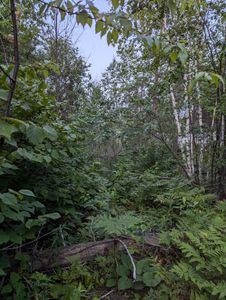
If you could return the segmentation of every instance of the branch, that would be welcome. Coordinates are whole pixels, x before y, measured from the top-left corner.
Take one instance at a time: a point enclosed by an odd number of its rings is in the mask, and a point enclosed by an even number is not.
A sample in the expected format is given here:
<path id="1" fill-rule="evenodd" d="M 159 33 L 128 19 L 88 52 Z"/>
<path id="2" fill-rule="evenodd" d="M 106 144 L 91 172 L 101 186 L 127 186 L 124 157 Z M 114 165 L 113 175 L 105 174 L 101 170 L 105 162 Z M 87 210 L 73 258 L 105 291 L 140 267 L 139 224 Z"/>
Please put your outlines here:
<path id="1" fill-rule="evenodd" d="M 45 2 L 44 0 L 38 0 L 38 1 L 47 6 L 58 10 L 72 16 L 72 15 L 76 15 L 80 13 L 77 11 L 70 11 L 63 8 L 59 6 Z M 91 16 L 89 17 L 93 19 Z"/>
<path id="2" fill-rule="evenodd" d="M 205 17 L 200 14 L 201 20 L 202 18 L 202 23 L 204 36 L 207 46 L 208 47 L 210 52 L 210 56 L 211 64 L 214 70 L 217 72 L 217 68 L 216 63 L 214 57 L 213 51 L 207 36 L 206 31 L 206 29 L 208 34 L 209 34 L 207 22 L 205 18 Z"/>
<path id="3" fill-rule="evenodd" d="M 16 82 L 19 69 L 19 55 L 18 36 L 18 31 L 16 17 L 16 13 L 15 0 L 10 0 L 11 15 L 13 28 L 14 44 L 14 68 L 12 77 L 10 81 L 10 87 L 9 92 L 7 98 L 7 103 L 6 116 L 8 116 L 10 115 L 10 111 L 12 100 L 15 90 L 16 86 Z"/>
<path id="4" fill-rule="evenodd" d="M 103 299 L 107 297 L 115 291 L 114 289 L 110 291 L 104 295 L 99 298 L 102 299 Z"/>
<path id="5" fill-rule="evenodd" d="M 77 257 L 83 262 L 89 261 L 94 259 L 94 257 L 107 255 L 115 246 L 115 242 L 117 242 L 117 250 L 121 251 L 128 248 L 128 246 L 140 246 L 132 238 L 128 237 L 120 237 L 120 238 L 105 240 L 95 242 L 91 242 L 73 245 L 57 249 L 55 255 L 53 255 L 53 249 L 48 249 L 35 254 L 37 255 L 33 259 L 33 270 L 46 270 L 51 269 L 57 267 L 65 267 L 70 265 L 75 257 Z M 166 248 L 159 243 L 157 235 L 149 236 L 151 235 L 145 234 L 142 244 L 151 249 L 156 247 L 168 252 L 170 249 Z M 136 269 L 134 269 L 133 278 L 135 278 L 136 274 L 135 275 Z"/>
<path id="6" fill-rule="evenodd" d="M 178 165 L 182 170 L 187 178 L 190 179 L 190 178 L 187 172 L 185 167 L 184 166 L 181 162 L 180 159 L 167 142 L 165 138 L 163 132 L 164 132 L 163 128 L 162 130 L 161 121 L 157 115 L 153 112 L 149 112 L 150 115 L 157 120 L 157 124 L 159 129 L 160 136 L 157 135 L 152 132 L 150 132 L 151 136 L 160 141 L 168 150 L 172 155 Z"/>
<path id="7" fill-rule="evenodd" d="M 131 261 L 131 263 L 133 267 L 133 280 L 136 281 L 136 266 L 134 262 L 133 258 L 128 249 L 127 246 L 122 240 L 118 239 L 117 239 L 123 246 L 125 249 Z"/>
<path id="8" fill-rule="evenodd" d="M 13 79 L 4 69 L 0 64 L 0 69 L 12 82 L 13 80 Z"/>
<path id="9" fill-rule="evenodd" d="M 38 237 L 31 241 L 27 242 L 26 242 L 23 244 L 21 244 L 17 246 L 13 246 L 13 244 L 11 244 L 11 245 L 4 248 L 0 249 L 0 253 L 1 251 L 5 251 L 18 250 L 24 247 L 32 244 L 38 241 L 43 238 L 48 236 L 59 230 L 58 226 L 57 228 L 53 229 L 52 231 L 48 232 L 47 233 L 42 235 L 43 236 L 38 235 Z"/>

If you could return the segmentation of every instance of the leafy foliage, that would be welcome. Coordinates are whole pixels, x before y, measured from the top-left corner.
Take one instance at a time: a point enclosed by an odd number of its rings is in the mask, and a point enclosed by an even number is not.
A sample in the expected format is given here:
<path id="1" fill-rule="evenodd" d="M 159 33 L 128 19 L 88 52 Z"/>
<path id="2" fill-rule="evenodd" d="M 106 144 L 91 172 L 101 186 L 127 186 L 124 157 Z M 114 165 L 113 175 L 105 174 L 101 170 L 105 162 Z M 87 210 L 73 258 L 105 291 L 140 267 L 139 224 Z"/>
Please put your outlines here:
<path id="1" fill-rule="evenodd" d="M 187 297 L 197 297 L 202 295 L 206 299 L 223 299 L 225 295 L 225 242 L 225 203 L 219 203 L 215 210 L 211 212 L 188 212 L 186 217 L 182 218 L 175 229 L 168 233 L 163 235 L 163 241 L 167 240 L 181 252 L 179 261 L 172 265 L 166 276 L 169 280 L 166 284 L 170 284 L 173 290 L 183 286 L 186 287 Z M 205 226 L 208 222 L 208 228 Z"/>
<path id="2" fill-rule="evenodd" d="M 99 233 L 103 232 L 105 235 L 110 236 L 118 236 L 128 234 L 132 234 L 134 230 L 139 230 L 144 220 L 140 217 L 136 216 L 131 213 L 125 213 L 124 215 L 120 215 L 117 217 L 113 217 L 106 215 L 97 216 L 91 219 L 91 223 L 92 227 L 93 230 L 98 232 Z"/>
<path id="3" fill-rule="evenodd" d="M 0 0 L 0 242 L 0 299 L 89 299 L 96 300 L 111 294 L 105 289 L 112 288 L 129 299 L 226 299 L 226 243 L 225 202 L 219 202 L 216 198 L 226 199 L 225 177 L 226 173 L 225 150 L 225 67 L 224 1 L 198 1 L 190 0 L 170 1 L 110 0 L 108 12 L 102 12 L 93 1 L 74 1 Z M 128 234 L 137 241 L 136 247 L 128 247 L 127 254 L 114 251 L 85 264 L 75 259 L 70 268 L 47 273 L 32 271 L 31 258 L 35 259 L 38 252 L 51 249 L 54 254 L 59 247 L 106 237 L 116 237 Z M 93 82 L 87 64 L 78 48 L 74 47 L 70 36 L 75 24 L 94 28 L 96 33 L 106 37 L 107 43 L 118 46 L 118 58 L 113 60 L 99 82 Z M 149 248 L 142 244 L 142 238 L 146 233 L 160 238 L 160 245 Z"/>

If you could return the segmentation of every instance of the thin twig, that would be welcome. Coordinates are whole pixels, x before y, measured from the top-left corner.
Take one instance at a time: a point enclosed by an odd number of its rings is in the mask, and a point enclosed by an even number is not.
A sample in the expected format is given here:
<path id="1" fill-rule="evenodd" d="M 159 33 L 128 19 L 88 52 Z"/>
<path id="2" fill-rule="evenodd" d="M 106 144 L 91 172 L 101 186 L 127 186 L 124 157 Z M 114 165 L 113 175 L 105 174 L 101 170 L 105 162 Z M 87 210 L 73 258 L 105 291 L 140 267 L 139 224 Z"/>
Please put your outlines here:
<path id="1" fill-rule="evenodd" d="M 0 64 L 0 69 L 11 81 L 15 81 L 14 80 L 4 69 Z"/>
<path id="2" fill-rule="evenodd" d="M 0 249 L 0 251 L 16 250 L 19 248 L 21 248 L 28 245 L 32 244 L 46 236 L 50 235 L 56 231 L 60 229 L 58 228 L 53 229 L 52 231 L 45 234 L 41 236 L 40 236 L 33 240 L 25 243 L 21 245 L 13 247 L 6 247 L 2 249 Z"/>
<path id="3" fill-rule="evenodd" d="M 43 230 L 44 225 L 42 225 L 39 231 L 36 239 L 37 239 L 41 236 L 42 228 Z M 34 245 L 33 254 L 36 252 L 38 245 L 38 241 L 40 240 L 37 240 L 36 244 Z"/>
<path id="4" fill-rule="evenodd" d="M 65 240 L 63 233 L 62 227 L 60 224 L 59 230 L 62 241 L 63 246 L 66 247 L 66 243 Z"/>
<path id="5" fill-rule="evenodd" d="M 114 292 L 114 289 L 110 291 L 104 295 L 100 297 L 100 299 L 104 299 L 105 298 Z"/>
<path id="6" fill-rule="evenodd" d="M 73 11 L 67 10 L 60 6 L 53 4 L 47 3 L 46 1 L 42 0 L 37 0 L 47 6 L 52 8 L 57 9 L 57 10 L 72 16 L 72 15 L 76 15 L 80 13 L 79 11 Z M 93 19 L 90 15 L 89 18 Z"/>
<path id="7" fill-rule="evenodd" d="M 1 290 L 4 284 L 6 276 L 3 276 L 0 282 L 0 290 Z"/>
<path id="8" fill-rule="evenodd" d="M 136 278 L 136 266 L 133 259 L 132 255 L 130 253 L 128 248 L 127 247 L 127 246 L 122 240 L 118 239 L 116 240 L 119 241 L 123 246 L 127 252 L 128 255 L 131 261 L 133 268 L 133 279 L 135 282 Z"/>

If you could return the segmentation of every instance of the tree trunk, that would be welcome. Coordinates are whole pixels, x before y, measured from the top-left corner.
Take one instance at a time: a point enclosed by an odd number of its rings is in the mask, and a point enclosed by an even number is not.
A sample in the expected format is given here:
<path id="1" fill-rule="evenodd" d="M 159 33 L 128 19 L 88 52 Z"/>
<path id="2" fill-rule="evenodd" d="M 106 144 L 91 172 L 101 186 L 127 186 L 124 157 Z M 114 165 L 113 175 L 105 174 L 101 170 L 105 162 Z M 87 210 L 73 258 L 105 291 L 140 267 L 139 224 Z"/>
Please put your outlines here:
<path id="1" fill-rule="evenodd" d="M 13 43 L 14 51 L 14 65 L 13 74 L 11 78 L 10 79 L 10 84 L 7 100 L 6 116 L 9 116 L 10 114 L 12 99 L 15 91 L 17 78 L 18 73 L 19 69 L 20 58 L 19 55 L 18 33 L 17 23 L 16 16 L 16 11 L 15 2 L 14 0 L 10 0 L 11 16 L 13 28 L 13 35 L 14 39 Z"/>
<path id="2" fill-rule="evenodd" d="M 116 249 L 119 251 L 125 250 L 125 247 L 119 241 L 116 237 L 115 239 L 103 240 L 102 241 L 83 243 L 65 247 L 58 249 L 56 253 L 53 252 L 53 250 L 48 250 L 40 252 L 33 258 L 33 270 L 46 270 L 51 269 L 57 267 L 64 267 L 69 266 L 77 257 L 82 261 L 89 261 L 93 259 L 97 256 L 101 256 L 109 254 L 110 251 Z M 160 245 L 157 236 L 150 233 L 145 233 L 143 245 L 145 245 L 148 247 L 159 247 L 166 250 L 165 248 Z M 137 244 L 132 238 L 126 237 L 120 239 L 127 247 L 134 246 L 140 246 L 142 243 Z"/>

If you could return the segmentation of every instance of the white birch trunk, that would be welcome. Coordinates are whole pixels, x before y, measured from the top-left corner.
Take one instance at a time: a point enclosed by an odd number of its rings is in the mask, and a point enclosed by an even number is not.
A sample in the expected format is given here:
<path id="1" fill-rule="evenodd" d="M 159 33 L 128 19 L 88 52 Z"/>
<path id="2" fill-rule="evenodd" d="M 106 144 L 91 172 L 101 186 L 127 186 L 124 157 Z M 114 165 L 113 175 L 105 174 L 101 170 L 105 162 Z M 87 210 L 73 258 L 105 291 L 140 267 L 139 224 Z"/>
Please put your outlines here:
<path id="1" fill-rule="evenodd" d="M 211 161 L 211 154 L 212 156 L 211 150 L 213 142 L 215 142 L 217 138 L 216 135 L 215 121 L 216 117 L 217 105 L 217 100 L 215 101 L 215 105 L 212 116 L 210 131 L 210 135 L 209 133 L 207 144 L 208 142 L 208 167 L 207 174 L 206 178 L 208 182 L 210 179 Z"/>
<path id="2" fill-rule="evenodd" d="M 182 126 L 180 120 L 178 111 L 177 106 L 176 100 L 173 89 L 172 85 L 170 83 L 170 94 L 173 110 L 174 117 L 177 129 L 177 140 L 178 146 L 181 152 L 182 158 L 185 165 L 186 173 L 187 171 L 187 167 L 186 150 L 184 146 L 184 143 L 182 133 Z"/>
<path id="3" fill-rule="evenodd" d="M 221 122 L 221 131 L 220 146 L 223 147 L 224 145 L 224 140 L 225 126 L 224 116 L 222 113 Z"/>
<path id="4" fill-rule="evenodd" d="M 188 172 L 190 177 L 193 178 L 194 176 L 194 142 L 191 128 L 191 124 L 193 113 L 193 104 L 190 108 L 188 89 L 188 82 L 189 78 L 187 73 L 184 76 L 184 82 L 185 80 L 184 87 L 184 92 L 185 96 L 184 100 L 185 104 L 185 132 L 184 137 L 185 135 L 186 155 L 186 160 Z"/>
<path id="5" fill-rule="evenodd" d="M 198 101 L 198 119 L 199 129 L 200 135 L 198 140 L 199 142 L 199 161 L 198 170 L 199 182 L 202 182 L 203 180 L 202 176 L 203 170 L 204 149 L 204 145 L 205 141 L 204 140 L 203 121 L 203 113 L 201 103 L 201 94 L 200 89 L 198 81 L 196 84 L 196 88 Z M 197 62 L 196 61 L 196 66 L 197 66 Z M 196 73 L 197 71 L 197 67 L 196 68 Z"/>

